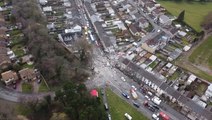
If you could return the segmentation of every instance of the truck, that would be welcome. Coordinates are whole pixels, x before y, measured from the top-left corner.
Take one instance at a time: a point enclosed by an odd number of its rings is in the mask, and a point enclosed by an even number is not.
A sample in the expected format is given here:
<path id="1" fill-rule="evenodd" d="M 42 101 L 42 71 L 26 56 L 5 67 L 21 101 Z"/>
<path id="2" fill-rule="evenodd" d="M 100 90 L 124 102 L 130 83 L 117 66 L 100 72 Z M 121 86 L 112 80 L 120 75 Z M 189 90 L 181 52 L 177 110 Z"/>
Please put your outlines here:
<path id="1" fill-rule="evenodd" d="M 170 120 L 170 117 L 166 114 L 163 112 L 159 112 L 159 117 L 158 115 L 159 119 L 164 120 Z"/>
<path id="2" fill-rule="evenodd" d="M 133 99 L 137 99 L 138 97 L 138 96 L 134 89 L 132 88 L 130 91 Z"/>

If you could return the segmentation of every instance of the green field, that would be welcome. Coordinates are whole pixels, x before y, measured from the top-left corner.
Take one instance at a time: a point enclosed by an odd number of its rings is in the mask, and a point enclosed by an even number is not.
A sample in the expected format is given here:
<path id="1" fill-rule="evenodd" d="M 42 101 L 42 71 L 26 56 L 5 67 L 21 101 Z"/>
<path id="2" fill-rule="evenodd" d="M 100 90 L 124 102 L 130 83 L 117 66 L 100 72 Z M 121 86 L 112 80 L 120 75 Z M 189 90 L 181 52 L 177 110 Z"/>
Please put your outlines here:
<path id="1" fill-rule="evenodd" d="M 133 107 L 118 96 L 111 91 L 112 90 L 107 89 L 106 94 L 107 94 L 107 98 L 110 110 L 111 116 L 113 120 L 126 120 L 125 116 L 123 115 L 126 113 L 127 113 L 132 116 L 132 119 L 135 120 L 148 120 L 148 118 L 143 115 Z"/>
<path id="2" fill-rule="evenodd" d="M 203 66 L 208 66 L 211 70 L 212 68 L 212 36 L 210 37 L 206 40 L 199 46 L 197 47 L 189 57 L 189 61 L 193 63 L 200 64 L 205 65 Z"/>
<path id="3" fill-rule="evenodd" d="M 211 11 L 212 11 L 212 2 L 208 3 L 192 2 L 179 2 L 167 1 L 163 1 L 159 0 L 158 2 L 172 14 L 176 16 L 177 17 L 181 11 L 185 10 L 185 22 L 194 28 L 195 30 L 200 31 L 201 31 L 201 27 L 200 25 L 205 16 Z"/>

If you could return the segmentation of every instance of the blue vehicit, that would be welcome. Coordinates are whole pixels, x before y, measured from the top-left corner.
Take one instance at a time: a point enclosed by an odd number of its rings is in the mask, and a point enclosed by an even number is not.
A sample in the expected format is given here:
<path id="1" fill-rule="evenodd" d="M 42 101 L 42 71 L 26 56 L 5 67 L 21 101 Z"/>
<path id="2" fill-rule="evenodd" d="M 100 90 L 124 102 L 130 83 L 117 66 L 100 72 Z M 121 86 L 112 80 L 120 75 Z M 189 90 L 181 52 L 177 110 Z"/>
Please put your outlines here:
<path id="1" fill-rule="evenodd" d="M 123 96 L 128 99 L 131 97 L 125 93 L 122 93 Z"/>

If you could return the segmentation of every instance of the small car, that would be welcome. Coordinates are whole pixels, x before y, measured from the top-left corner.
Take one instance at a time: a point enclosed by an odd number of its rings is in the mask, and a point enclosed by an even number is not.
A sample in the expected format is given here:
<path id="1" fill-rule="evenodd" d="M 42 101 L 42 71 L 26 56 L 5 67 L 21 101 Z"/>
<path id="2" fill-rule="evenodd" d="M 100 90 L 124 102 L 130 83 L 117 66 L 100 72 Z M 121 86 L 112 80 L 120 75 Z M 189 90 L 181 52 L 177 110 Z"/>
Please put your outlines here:
<path id="1" fill-rule="evenodd" d="M 135 102 L 134 102 L 133 101 L 133 105 L 138 108 L 141 106 L 137 103 Z"/>
<path id="2" fill-rule="evenodd" d="M 131 97 L 125 93 L 122 93 L 122 97 L 123 96 L 128 99 Z"/>

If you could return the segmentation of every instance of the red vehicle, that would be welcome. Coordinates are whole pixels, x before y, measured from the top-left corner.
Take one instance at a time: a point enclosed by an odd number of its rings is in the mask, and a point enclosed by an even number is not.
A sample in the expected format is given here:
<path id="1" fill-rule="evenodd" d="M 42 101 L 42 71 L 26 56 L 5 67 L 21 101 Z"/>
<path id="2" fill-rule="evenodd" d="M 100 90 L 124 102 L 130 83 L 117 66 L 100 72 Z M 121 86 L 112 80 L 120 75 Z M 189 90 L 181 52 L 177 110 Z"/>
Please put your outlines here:
<path id="1" fill-rule="evenodd" d="M 166 114 L 163 112 L 159 112 L 159 116 L 158 117 L 163 120 L 170 120 L 170 117 Z"/>

